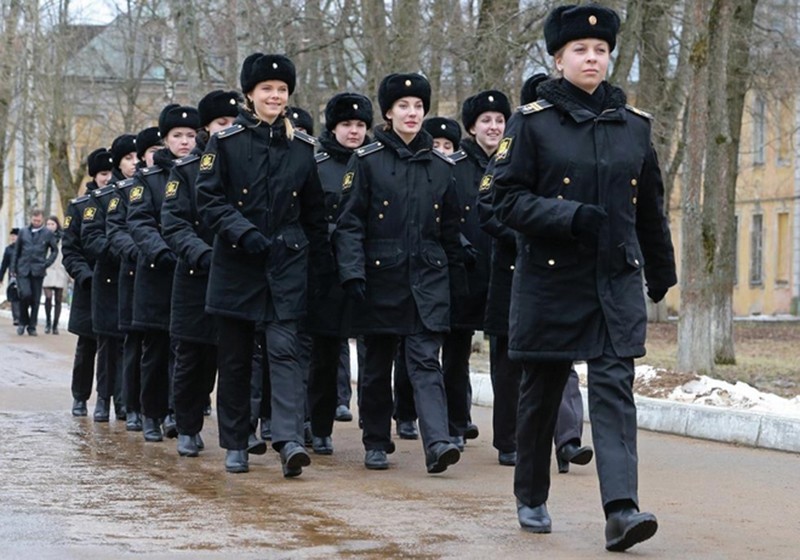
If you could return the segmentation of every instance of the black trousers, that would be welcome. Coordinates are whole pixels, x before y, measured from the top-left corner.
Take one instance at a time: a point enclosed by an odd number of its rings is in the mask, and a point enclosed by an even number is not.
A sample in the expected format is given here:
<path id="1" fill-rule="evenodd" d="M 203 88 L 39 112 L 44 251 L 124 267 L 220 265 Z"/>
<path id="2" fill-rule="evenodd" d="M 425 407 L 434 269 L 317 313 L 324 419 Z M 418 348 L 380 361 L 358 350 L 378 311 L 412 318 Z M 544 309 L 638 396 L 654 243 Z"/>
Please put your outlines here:
<path id="1" fill-rule="evenodd" d="M 580 446 L 582 437 L 584 416 L 583 411 L 583 403 L 580 391 L 579 378 L 577 373 L 572 366 L 563 392 L 555 427 L 554 438 L 555 449 L 557 449 L 570 442 Z"/>
<path id="2" fill-rule="evenodd" d="M 97 393 L 98 397 L 108 400 L 114 396 L 118 381 L 122 375 L 123 355 L 122 357 L 123 346 L 122 341 L 117 338 L 105 335 L 97 335 L 97 367 L 96 371 L 97 385 Z M 122 402 L 117 400 L 118 406 L 122 406 Z"/>
<path id="3" fill-rule="evenodd" d="M 150 418 L 162 419 L 169 413 L 169 397 L 170 337 L 168 331 L 154 330 L 148 330 L 143 332 L 141 370 L 141 403 L 143 415 Z"/>
<path id="4" fill-rule="evenodd" d="M 17 276 L 17 282 L 20 298 L 20 325 L 25 326 L 29 332 L 35 330 L 38 322 L 38 314 L 44 277 L 40 277 L 28 275 L 26 276 Z"/>
<path id="5" fill-rule="evenodd" d="M 341 344 L 341 350 L 339 358 L 339 363 L 337 377 L 337 406 L 343 405 L 350 408 L 350 403 L 352 396 L 352 387 L 350 361 L 350 349 L 349 340 L 344 339 Z"/>
<path id="6" fill-rule="evenodd" d="M 593 438 L 602 502 L 604 506 L 616 500 L 629 500 L 638 505 L 637 433 L 636 412 L 632 387 L 634 375 L 633 358 L 618 358 L 607 336 L 603 355 L 587 362 L 589 404 Z M 553 436 L 564 389 L 572 370 L 571 362 L 526 362 L 521 385 L 517 434 L 518 454 L 514 480 L 514 491 L 517 498 L 526 505 L 535 506 L 547 501 L 550 483 L 550 465 Z"/>
<path id="7" fill-rule="evenodd" d="M 401 339 L 396 350 L 396 356 L 394 362 L 394 409 L 393 417 L 398 421 L 413 421 L 417 420 L 417 412 L 414 399 L 414 391 L 409 376 L 405 354 L 405 341 Z"/>
<path id="8" fill-rule="evenodd" d="M 141 412 L 141 371 L 142 345 L 143 333 L 138 331 L 131 331 L 126 334 L 123 344 L 122 373 L 123 392 L 126 411 L 131 412 Z"/>
<path id="9" fill-rule="evenodd" d="M 175 359 L 173 383 L 174 395 L 174 408 L 177 426 L 179 434 L 193 436 L 202 430 L 204 419 L 203 411 L 207 403 L 210 389 L 213 385 L 217 369 L 217 346 L 184 340 L 176 339 L 175 344 Z"/>
<path id="10" fill-rule="evenodd" d="M 471 351 L 473 331 L 454 330 L 444 336 L 444 340 L 442 348 L 442 368 L 448 408 L 449 432 L 451 436 L 463 436 L 470 419 L 470 406 L 471 396 L 469 372 L 469 360 Z"/>
<path id="11" fill-rule="evenodd" d="M 391 427 L 392 405 L 391 374 L 392 366 L 400 339 L 404 341 L 405 363 L 413 390 L 413 398 L 419 414 L 420 431 L 425 450 L 435 443 L 449 440 L 447 420 L 447 404 L 439 355 L 442 338 L 440 334 L 424 332 L 401 337 L 394 335 L 375 335 L 365 336 L 366 352 L 365 368 L 361 385 L 361 405 L 360 410 L 363 430 L 362 441 L 366 449 L 381 449 L 387 451 L 391 448 Z"/>
<path id="12" fill-rule="evenodd" d="M 94 371 L 95 359 L 97 351 L 97 342 L 94 338 L 83 336 L 78 336 L 73 364 L 71 389 L 74 400 L 87 401 L 91 395 L 92 385 L 94 378 Z"/>
<path id="13" fill-rule="evenodd" d="M 522 370 L 522 366 L 520 362 L 511 361 L 508 356 L 508 336 L 490 336 L 490 376 L 492 384 L 494 397 L 492 414 L 493 430 L 493 446 L 499 451 L 505 453 L 515 452 L 517 448 L 516 439 L 517 417 Z"/>
<path id="14" fill-rule="evenodd" d="M 252 365 L 255 324 L 249 321 L 218 316 L 219 340 L 219 375 L 217 397 L 217 409 L 221 447 L 228 449 L 246 449 L 250 429 L 250 385 L 253 369 Z M 273 321 L 266 324 L 266 355 L 269 365 L 272 394 L 271 398 L 272 442 L 275 449 L 280 450 L 286 442 L 292 441 L 303 444 L 303 429 L 305 390 L 298 352 L 297 324 L 293 321 Z"/>
<path id="15" fill-rule="evenodd" d="M 342 339 L 335 337 L 318 336 L 314 335 L 312 339 L 312 349 L 308 391 L 308 396 L 312 433 L 319 437 L 326 437 L 332 435 L 335 413 L 338 401 L 337 381 L 340 369 L 340 359 L 342 352 Z"/>
<path id="16" fill-rule="evenodd" d="M 265 359 L 265 336 L 263 332 L 255 332 L 254 341 L 252 363 L 251 386 L 250 400 L 251 406 L 251 428 L 254 433 L 260 418 L 271 420 L 271 386 L 269 374 L 269 364 L 267 359 Z"/>

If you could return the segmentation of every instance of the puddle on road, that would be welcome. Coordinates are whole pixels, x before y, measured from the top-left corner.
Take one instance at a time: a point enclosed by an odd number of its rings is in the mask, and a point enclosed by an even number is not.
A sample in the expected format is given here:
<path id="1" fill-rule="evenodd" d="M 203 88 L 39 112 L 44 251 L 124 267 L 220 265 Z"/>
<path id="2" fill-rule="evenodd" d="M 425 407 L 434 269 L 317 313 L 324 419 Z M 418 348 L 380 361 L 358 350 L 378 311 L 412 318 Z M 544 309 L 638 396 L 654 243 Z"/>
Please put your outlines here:
<path id="1" fill-rule="evenodd" d="M 0 526 L 0 539 L 23 550 L 56 547 L 98 548 L 131 553 L 258 551 L 277 558 L 322 558 L 340 555 L 368 558 L 401 557 L 410 554 L 408 549 L 375 538 L 366 531 L 325 513 L 333 505 L 315 501 L 302 480 L 286 481 L 281 478 L 276 454 L 268 467 L 251 464 L 251 473 L 243 476 L 229 475 L 222 470 L 221 453 L 215 448 L 213 458 L 181 459 L 174 453 L 174 440 L 161 444 L 143 444 L 140 434 L 126 433 L 122 421 L 103 425 L 57 413 L 36 414 L 0 414 Z"/>

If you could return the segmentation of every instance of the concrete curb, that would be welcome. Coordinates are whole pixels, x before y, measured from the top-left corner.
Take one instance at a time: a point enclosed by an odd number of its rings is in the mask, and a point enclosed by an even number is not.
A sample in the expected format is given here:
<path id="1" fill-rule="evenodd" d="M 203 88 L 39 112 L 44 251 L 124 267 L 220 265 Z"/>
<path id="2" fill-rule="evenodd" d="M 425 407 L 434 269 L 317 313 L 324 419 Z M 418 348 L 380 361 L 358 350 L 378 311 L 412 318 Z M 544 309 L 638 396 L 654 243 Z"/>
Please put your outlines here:
<path id="1" fill-rule="evenodd" d="M 800 417 L 791 417 L 765 413 L 735 410 L 704 405 L 682 403 L 645 397 L 636 396 L 638 415 L 638 424 L 641 429 L 690 437 L 745 445 L 760 448 L 800 453 Z M 493 406 L 493 392 L 490 378 L 488 374 L 471 373 L 470 377 L 473 391 L 473 403 L 482 406 Z M 584 410 L 588 410 L 587 394 L 586 389 L 581 387 L 584 404 Z"/>

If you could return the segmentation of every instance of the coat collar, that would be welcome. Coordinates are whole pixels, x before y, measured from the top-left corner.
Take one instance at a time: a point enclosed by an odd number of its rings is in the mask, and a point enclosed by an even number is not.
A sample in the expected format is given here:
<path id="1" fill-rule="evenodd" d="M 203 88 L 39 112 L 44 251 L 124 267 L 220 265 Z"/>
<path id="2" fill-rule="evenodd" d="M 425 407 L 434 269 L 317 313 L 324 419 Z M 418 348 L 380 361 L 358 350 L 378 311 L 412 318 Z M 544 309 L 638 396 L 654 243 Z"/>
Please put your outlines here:
<path id="1" fill-rule="evenodd" d="M 544 99 L 550 102 L 563 114 L 569 115 L 575 122 L 582 123 L 596 118 L 606 121 L 625 121 L 624 109 L 627 99 L 624 91 L 603 81 L 599 87 L 604 88 L 604 99 L 602 105 L 602 112 L 598 114 L 588 108 L 578 100 L 564 78 L 545 81 L 537 87 L 538 94 Z"/>
<path id="2" fill-rule="evenodd" d="M 406 144 L 392 129 L 385 130 L 381 127 L 375 129 L 375 139 L 383 143 L 397 154 L 402 159 L 412 158 L 416 160 L 431 159 L 432 155 L 433 139 L 431 135 L 424 130 L 420 131 L 410 144 Z"/>

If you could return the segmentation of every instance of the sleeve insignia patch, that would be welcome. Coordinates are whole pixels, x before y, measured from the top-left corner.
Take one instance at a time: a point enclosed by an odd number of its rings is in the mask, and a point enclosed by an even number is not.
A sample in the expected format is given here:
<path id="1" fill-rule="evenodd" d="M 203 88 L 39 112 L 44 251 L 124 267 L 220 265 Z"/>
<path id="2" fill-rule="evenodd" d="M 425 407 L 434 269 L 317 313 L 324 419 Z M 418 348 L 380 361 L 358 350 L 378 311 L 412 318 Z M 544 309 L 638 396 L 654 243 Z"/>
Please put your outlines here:
<path id="1" fill-rule="evenodd" d="M 73 216 L 69 215 L 65 217 L 64 228 L 67 229 L 69 228 L 72 221 L 72 217 Z"/>
<path id="2" fill-rule="evenodd" d="M 505 137 L 501 142 L 497 150 L 495 157 L 495 161 L 502 161 L 507 159 L 510 153 L 511 146 L 513 141 L 513 137 Z"/>
<path id="3" fill-rule="evenodd" d="M 144 189 L 143 186 L 135 186 L 130 190 L 129 197 L 129 203 L 133 203 L 141 201 L 143 197 L 143 193 Z"/>
<path id="4" fill-rule="evenodd" d="M 343 192 L 348 191 L 352 186 L 353 181 L 354 177 L 354 172 L 349 172 L 344 175 L 342 184 L 342 188 Z"/>
<path id="5" fill-rule="evenodd" d="M 492 183 L 493 176 L 487 174 L 482 177 L 479 187 L 479 192 L 484 192 L 490 190 Z"/>
<path id="6" fill-rule="evenodd" d="M 119 204 L 120 198 L 118 197 L 113 197 L 109 202 L 108 208 L 107 211 L 109 213 L 114 212 L 117 208 Z"/>
<path id="7" fill-rule="evenodd" d="M 171 199 L 176 197 L 178 192 L 179 182 L 177 181 L 171 181 L 167 183 L 165 193 L 165 199 Z"/>
<path id="8" fill-rule="evenodd" d="M 84 209 L 83 216 L 83 221 L 92 221 L 95 217 L 97 209 L 97 208 L 93 206 L 89 206 Z"/>
<path id="9" fill-rule="evenodd" d="M 203 155 L 200 161 L 199 172 L 208 172 L 212 171 L 216 155 L 212 153 L 208 153 Z"/>

